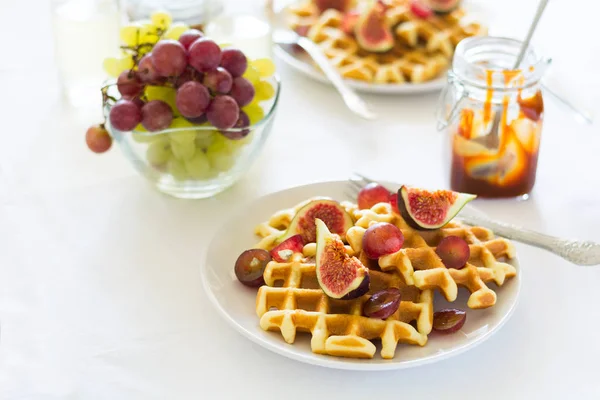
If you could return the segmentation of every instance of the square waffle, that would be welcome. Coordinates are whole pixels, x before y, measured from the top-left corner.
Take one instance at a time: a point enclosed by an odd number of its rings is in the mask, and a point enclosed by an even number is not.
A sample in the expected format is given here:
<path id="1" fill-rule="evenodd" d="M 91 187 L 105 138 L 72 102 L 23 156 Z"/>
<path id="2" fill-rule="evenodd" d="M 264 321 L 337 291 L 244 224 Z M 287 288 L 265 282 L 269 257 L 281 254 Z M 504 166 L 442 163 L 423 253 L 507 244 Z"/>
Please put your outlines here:
<path id="1" fill-rule="evenodd" d="M 434 15 L 425 19 L 418 18 L 411 12 L 408 0 L 387 0 L 386 22 L 392 29 L 395 39 L 394 47 L 390 51 L 383 53 L 368 52 L 360 47 L 354 36 L 345 32 L 343 28 L 344 14 L 334 9 L 327 9 L 321 13 L 311 0 L 289 7 L 289 27 L 305 35 L 319 46 L 343 77 L 367 82 L 400 84 L 408 82 L 421 83 L 434 79 L 447 69 L 457 43 L 466 37 L 485 34 L 486 30 L 482 25 L 470 19 L 461 8 L 444 15 Z"/>
<path id="2" fill-rule="evenodd" d="M 468 303 L 469 308 L 485 308 L 495 305 L 496 293 L 485 284 L 493 280 L 499 287 L 506 279 L 516 275 L 516 269 L 502 259 L 514 257 L 514 246 L 506 239 L 494 238 L 492 232 L 484 228 L 468 226 L 454 220 L 442 228 L 431 231 L 418 231 L 412 228 L 386 203 L 378 203 L 370 209 L 360 210 L 351 202 L 340 203 L 355 220 L 354 226 L 347 231 L 345 251 L 351 256 L 356 256 L 369 270 L 370 286 L 368 294 L 352 300 L 339 300 L 328 297 L 318 285 L 315 261 L 316 243 L 309 243 L 304 246 L 302 254 L 296 252 L 288 262 L 269 261 L 264 273 L 265 284 L 259 288 L 256 299 L 256 310 L 262 329 L 280 332 L 287 343 L 293 344 L 298 332 L 308 332 L 312 335 L 311 348 L 314 353 L 345 357 L 372 358 L 377 350 L 373 341 L 381 341 L 381 357 L 387 360 L 394 357 L 398 343 L 425 346 L 433 321 L 434 291 L 439 290 L 448 301 L 455 301 L 457 294 L 457 286 L 465 286 L 471 293 Z M 366 229 L 377 221 L 395 224 L 405 236 L 404 247 L 397 252 L 372 260 L 368 259 L 362 250 L 362 238 Z M 291 208 L 279 211 L 255 228 L 255 233 L 262 238 L 255 248 L 273 249 L 275 239 L 284 233 L 298 210 L 311 201 L 325 198 L 311 198 Z M 435 253 L 435 245 L 444 237 L 451 235 L 460 236 L 470 244 L 471 256 L 464 269 L 447 269 Z M 398 309 L 392 316 L 384 320 L 362 316 L 363 305 L 372 294 L 387 288 L 399 288 L 403 297 Z"/>

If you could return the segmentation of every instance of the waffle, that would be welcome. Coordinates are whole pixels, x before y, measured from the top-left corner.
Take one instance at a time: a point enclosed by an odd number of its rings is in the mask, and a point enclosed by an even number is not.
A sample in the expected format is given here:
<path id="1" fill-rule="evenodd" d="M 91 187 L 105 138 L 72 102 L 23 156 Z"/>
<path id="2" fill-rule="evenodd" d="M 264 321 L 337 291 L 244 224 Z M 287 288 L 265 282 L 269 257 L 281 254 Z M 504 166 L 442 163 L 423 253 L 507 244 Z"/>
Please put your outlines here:
<path id="1" fill-rule="evenodd" d="M 394 49 L 384 53 L 372 53 L 360 48 L 354 36 L 346 33 L 342 28 L 344 14 L 334 9 L 328 9 L 320 13 L 311 0 L 289 7 L 289 26 L 298 32 L 305 35 L 319 46 L 344 78 L 376 83 L 402 84 L 407 82 L 420 83 L 434 79 L 447 69 L 456 46 L 460 40 L 470 36 L 485 34 L 485 30 L 479 23 L 469 20 L 461 8 L 442 16 L 432 16 L 426 19 L 420 19 L 411 12 L 407 0 L 391 0 L 387 1 L 389 7 L 386 12 L 386 23 L 391 27 L 395 37 Z"/>
<path id="2" fill-rule="evenodd" d="M 402 249 L 395 253 L 384 256 L 379 259 L 378 264 L 382 271 L 396 271 L 407 284 L 415 286 L 420 289 L 438 289 L 449 302 L 456 300 L 458 290 L 457 285 L 463 286 L 471 292 L 467 305 L 469 308 L 478 309 L 492 307 L 496 302 L 496 293 L 485 284 L 493 280 L 500 287 L 505 280 L 516 275 L 516 269 L 511 265 L 500 260 L 514 258 L 515 250 L 511 242 L 503 238 L 495 238 L 492 232 L 486 228 L 468 226 L 453 220 L 440 229 L 432 231 L 417 231 L 409 226 L 398 214 L 393 212 L 390 204 L 380 203 L 367 210 L 354 210 L 354 216 L 357 222 L 347 233 L 348 240 L 355 252 L 361 251 L 364 232 L 372 223 L 387 222 L 394 224 L 402 231 L 405 241 Z M 459 236 L 469 244 L 470 258 L 465 267 L 461 269 L 447 269 L 435 252 L 435 245 L 445 236 Z"/>
<path id="3" fill-rule="evenodd" d="M 305 244 L 302 254 L 294 254 L 288 262 L 269 261 L 264 273 L 265 284 L 259 288 L 256 300 L 256 310 L 262 330 L 280 331 L 286 343 L 294 343 L 297 332 L 311 332 L 311 348 L 314 353 L 345 357 L 372 358 L 377 350 L 373 340 L 381 340 L 381 358 L 394 358 L 398 343 L 424 346 L 432 329 L 434 297 L 434 291 L 439 290 L 450 302 L 456 299 L 458 285 L 466 287 L 471 293 L 468 303 L 469 308 L 486 308 L 495 304 L 496 294 L 485 283 L 492 281 L 501 286 L 506 279 L 516 275 L 515 268 L 501 259 L 514 257 L 514 247 L 505 239 L 495 238 L 489 230 L 479 227 L 470 227 L 453 220 L 441 229 L 426 232 L 413 230 L 387 203 L 377 204 L 370 209 L 360 210 L 352 203 L 342 201 L 342 205 L 353 218 L 356 224 L 346 232 L 347 243 L 345 250 L 349 256 L 356 256 L 369 270 L 370 288 L 367 294 L 352 300 L 340 300 L 329 298 L 320 288 L 317 281 L 315 259 L 316 243 Z M 403 233 L 405 238 L 403 249 L 375 260 L 368 259 L 362 250 L 362 238 L 367 227 L 376 222 L 394 223 Z M 255 248 L 273 249 L 275 239 L 284 233 L 298 210 L 311 201 L 324 198 L 309 199 L 293 207 L 279 211 L 255 228 L 255 233 L 262 238 Z M 472 256 L 463 270 L 447 269 L 435 253 L 435 244 L 448 235 L 462 236 L 469 244 Z M 391 287 L 401 290 L 402 300 L 397 312 L 385 320 L 362 316 L 363 305 L 373 293 Z"/>

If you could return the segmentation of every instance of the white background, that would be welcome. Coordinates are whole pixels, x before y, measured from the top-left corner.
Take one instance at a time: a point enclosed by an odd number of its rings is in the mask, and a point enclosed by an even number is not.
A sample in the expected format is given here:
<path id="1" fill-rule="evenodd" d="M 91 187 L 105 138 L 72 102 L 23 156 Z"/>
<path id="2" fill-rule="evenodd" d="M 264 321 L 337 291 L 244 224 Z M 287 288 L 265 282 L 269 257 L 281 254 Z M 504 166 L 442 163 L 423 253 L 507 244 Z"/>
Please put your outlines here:
<path id="1" fill-rule="evenodd" d="M 324 369 L 294 362 L 258 347 L 230 328 L 212 308 L 201 289 L 199 270 L 208 240 L 224 220 L 257 196 L 296 185 L 330 179 L 344 179 L 354 170 L 385 180 L 408 181 L 427 186 L 447 186 L 447 171 L 441 157 L 441 140 L 432 117 L 436 96 L 386 97 L 365 96 L 382 118 L 372 123 L 353 118 L 331 88 L 304 78 L 279 63 L 284 86 L 274 131 L 262 155 L 239 185 L 206 202 L 177 200 L 158 193 L 134 172 L 117 148 L 100 157 L 89 152 L 84 145 L 84 131 L 99 116 L 78 113 L 61 103 L 53 58 L 48 2 L 0 0 L 0 139 L 0 399 L 167 399 L 228 398 L 293 399 L 470 398 L 509 399 L 600 398 L 598 371 L 600 319 L 599 302 L 600 267 L 576 267 L 541 250 L 518 244 L 523 280 L 522 297 L 513 317 L 498 334 L 476 349 L 437 364 L 396 372 L 360 373 Z M 476 201 L 476 205 L 497 218 L 553 234 L 600 240 L 600 125 L 582 126 L 554 103 L 548 100 L 537 183 L 530 201 Z M 554 59 L 548 83 L 600 117 L 600 80 L 599 7 L 596 1 L 551 0 L 534 40 Z M 533 0 L 486 1 L 493 32 L 522 37 L 536 4 Z"/>

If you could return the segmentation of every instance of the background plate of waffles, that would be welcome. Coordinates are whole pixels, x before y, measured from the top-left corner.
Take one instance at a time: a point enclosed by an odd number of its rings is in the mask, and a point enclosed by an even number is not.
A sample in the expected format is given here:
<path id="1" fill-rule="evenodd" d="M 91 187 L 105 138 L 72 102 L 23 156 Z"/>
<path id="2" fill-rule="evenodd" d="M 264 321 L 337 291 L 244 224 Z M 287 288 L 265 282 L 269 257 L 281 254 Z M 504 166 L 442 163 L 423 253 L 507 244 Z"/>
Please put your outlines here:
<path id="1" fill-rule="evenodd" d="M 471 6 L 460 6 L 446 13 L 421 16 L 410 4 L 415 0 L 356 0 L 346 12 L 331 8 L 321 10 L 316 3 L 342 4 L 342 1 L 320 0 L 300 0 L 275 11 L 275 25 L 291 29 L 317 43 L 322 50 L 350 86 L 359 91 L 386 94 L 421 93 L 441 90 L 446 82 L 445 74 L 451 62 L 454 50 L 459 41 L 467 37 L 487 34 L 487 29 L 480 23 L 479 12 L 464 11 Z M 318 69 L 307 54 L 297 46 L 275 45 L 275 54 L 293 68 L 316 80 L 327 83 L 327 79 Z M 382 47 L 360 38 L 357 27 L 368 12 L 377 13 L 380 22 L 388 30 L 387 45 Z M 386 50 L 373 51 L 377 48 Z"/>
<path id="2" fill-rule="evenodd" d="M 254 342 L 274 352 L 302 362 L 331 368 L 361 370 L 381 370 L 406 368 L 438 361 L 461 353 L 488 339 L 504 325 L 515 310 L 521 284 L 519 267 L 512 243 L 483 228 L 463 225 L 458 218 L 439 230 L 423 235 L 407 227 L 389 205 L 381 203 L 368 210 L 358 210 L 344 193 L 348 191 L 346 181 L 319 183 L 296 187 L 267 195 L 241 208 L 241 212 L 225 223 L 217 232 L 208 247 L 206 260 L 201 266 L 201 276 L 206 293 L 217 310 L 235 329 Z M 386 320 L 374 320 L 360 315 L 361 304 L 369 294 L 347 302 L 327 298 L 309 278 L 311 257 L 287 264 L 271 262 L 265 271 L 266 284 L 259 289 L 242 285 L 236 278 L 234 267 L 238 255 L 247 249 L 268 246 L 270 236 L 285 228 L 300 203 L 320 195 L 340 201 L 353 217 L 356 228 L 370 219 L 389 220 L 399 226 L 406 238 L 402 251 L 408 257 L 395 257 L 412 261 L 415 273 L 444 276 L 449 279 L 433 279 L 428 282 L 445 282 L 458 288 L 458 296 L 450 303 L 445 298 L 446 286 L 427 288 L 404 284 L 406 274 L 401 276 L 399 262 L 388 256 L 386 263 L 390 268 L 383 271 L 370 270 L 371 287 L 398 287 L 406 294 L 397 313 Z M 446 268 L 431 269 L 435 238 L 450 234 L 463 236 L 471 249 L 471 259 L 463 270 L 454 270 L 450 277 Z M 465 325 L 455 333 L 444 334 L 431 330 L 431 314 L 445 308 L 459 308 L 467 312 Z M 371 358 L 339 357 L 342 340 L 351 346 L 359 345 L 345 354 L 366 356 L 362 347 L 371 348 Z M 270 283 L 269 274 L 287 274 L 283 286 Z M 477 299 L 488 302 L 482 309 L 470 308 Z M 304 254 L 310 253 L 310 245 L 305 245 Z M 467 205 L 469 212 L 478 212 L 474 207 Z M 298 279 L 289 279 L 294 273 Z M 332 341 L 337 339 L 335 350 Z"/>

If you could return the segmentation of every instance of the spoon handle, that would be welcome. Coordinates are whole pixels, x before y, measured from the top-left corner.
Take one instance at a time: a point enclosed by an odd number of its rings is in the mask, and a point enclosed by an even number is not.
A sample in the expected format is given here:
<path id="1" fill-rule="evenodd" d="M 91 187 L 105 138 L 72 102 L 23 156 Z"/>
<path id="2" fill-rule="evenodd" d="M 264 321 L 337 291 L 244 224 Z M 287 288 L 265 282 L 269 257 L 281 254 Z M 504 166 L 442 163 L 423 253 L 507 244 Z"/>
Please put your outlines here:
<path id="1" fill-rule="evenodd" d="M 543 13 L 548 2 L 548 0 L 540 0 L 536 13 L 521 47 L 520 51 L 515 62 L 513 69 L 517 69 L 521 63 L 528 48 L 532 37 L 535 31 L 539 21 Z"/>

